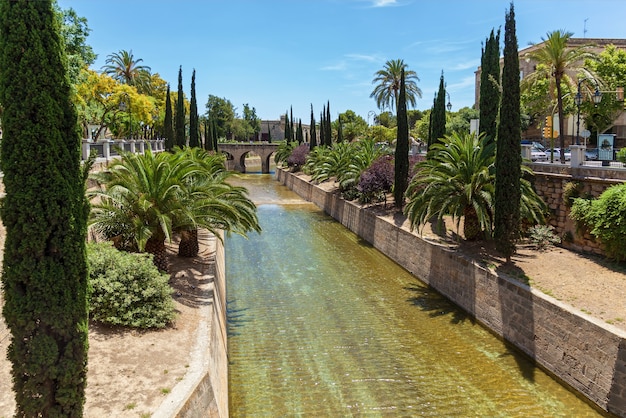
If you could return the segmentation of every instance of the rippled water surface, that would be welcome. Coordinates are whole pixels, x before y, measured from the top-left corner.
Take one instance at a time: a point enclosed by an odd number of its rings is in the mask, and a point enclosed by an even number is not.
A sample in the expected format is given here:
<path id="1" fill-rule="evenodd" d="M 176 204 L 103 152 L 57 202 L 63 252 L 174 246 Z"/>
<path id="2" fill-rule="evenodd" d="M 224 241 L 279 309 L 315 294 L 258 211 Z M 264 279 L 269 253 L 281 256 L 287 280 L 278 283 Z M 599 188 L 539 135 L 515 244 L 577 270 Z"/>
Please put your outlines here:
<path id="1" fill-rule="evenodd" d="M 591 417 L 600 414 L 533 365 L 522 355 L 487 331 L 435 292 L 311 204 L 302 201 L 268 175 L 244 175 L 240 181 L 250 189 L 252 198 L 259 203 L 258 213 L 264 233 L 245 239 L 234 235 L 226 239 L 226 260 L 228 293 L 230 414 L 234 417 L 275 417 L 290 416 L 325 417 L 362 416 Z"/>

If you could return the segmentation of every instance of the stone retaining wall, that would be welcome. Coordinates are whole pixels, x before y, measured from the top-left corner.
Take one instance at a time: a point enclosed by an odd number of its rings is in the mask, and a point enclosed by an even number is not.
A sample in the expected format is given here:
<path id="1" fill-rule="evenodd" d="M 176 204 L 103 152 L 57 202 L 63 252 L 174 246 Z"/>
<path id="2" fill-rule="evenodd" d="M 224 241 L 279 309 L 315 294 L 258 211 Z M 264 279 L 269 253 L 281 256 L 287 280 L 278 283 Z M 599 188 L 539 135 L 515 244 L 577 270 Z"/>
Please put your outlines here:
<path id="1" fill-rule="evenodd" d="M 212 289 L 212 303 L 202 308 L 210 311 L 201 313 L 207 317 L 207 321 L 200 321 L 196 343 L 188 373 L 161 405 L 159 409 L 151 416 L 155 418 L 193 418 L 198 417 L 225 418 L 229 417 L 227 337 L 225 255 L 222 241 L 215 239 L 216 251 L 210 255 L 213 259 L 208 261 L 209 267 L 206 278 L 213 277 Z"/>
<path id="2" fill-rule="evenodd" d="M 587 231 L 579 231 L 574 221 L 569 217 L 570 209 L 565 203 L 563 197 L 563 192 L 566 185 L 571 182 L 577 183 L 580 196 L 588 196 L 596 198 L 602 194 L 608 187 L 624 183 L 626 179 L 626 168 L 590 167 L 585 166 L 573 167 L 558 165 L 535 163 L 530 165 L 535 172 L 534 185 L 538 194 L 548 205 L 551 217 L 547 220 L 555 229 L 555 233 L 561 237 L 563 246 L 579 252 L 591 253 L 600 255 L 604 255 L 603 246 Z"/>
<path id="3" fill-rule="evenodd" d="M 400 228 L 391 220 L 380 217 L 356 204 L 342 200 L 338 195 L 311 184 L 301 177 L 277 168 L 277 179 L 305 199 L 312 202 L 420 279 L 447 297 L 495 333 L 513 344 L 533 359 L 543 368 L 605 411 L 621 416 L 626 416 L 626 332 L 597 320 L 517 281 L 482 267 L 458 254 L 454 250 L 425 240 L 410 231 Z"/>

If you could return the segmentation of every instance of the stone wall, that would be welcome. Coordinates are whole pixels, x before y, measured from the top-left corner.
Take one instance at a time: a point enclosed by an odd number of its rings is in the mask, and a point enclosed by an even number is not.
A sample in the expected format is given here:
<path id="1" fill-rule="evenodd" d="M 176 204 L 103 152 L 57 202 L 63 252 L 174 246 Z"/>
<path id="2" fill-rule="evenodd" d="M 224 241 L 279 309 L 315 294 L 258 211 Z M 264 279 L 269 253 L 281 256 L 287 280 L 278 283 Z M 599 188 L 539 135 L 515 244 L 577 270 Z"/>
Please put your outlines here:
<path id="1" fill-rule="evenodd" d="M 602 245 L 587 231 L 578 229 L 575 223 L 569 216 L 570 209 L 564 202 L 564 189 L 568 183 L 574 182 L 579 185 L 578 190 L 581 196 L 590 196 L 595 198 L 600 196 L 608 187 L 626 182 L 626 169 L 602 167 L 573 167 L 557 165 L 536 163 L 530 165 L 535 172 L 534 185 L 538 194 L 548 205 L 550 212 L 549 224 L 555 227 L 555 233 L 562 238 L 562 245 L 575 251 L 603 255 L 604 253 Z"/>
<path id="2" fill-rule="evenodd" d="M 305 199 L 309 200 L 420 279 L 444 295 L 498 335 L 503 337 L 536 361 L 539 365 L 604 410 L 620 416 L 626 416 L 626 332 L 601 322 L 519 282 L 478 265 L 447 247 L 426 241 L 408 230 L 398 227 L 391 219 L 380 217 L 354 203 L 345 201 L 336 194 L 309 183 L 302 177 L 277 169 L 277 179 Z"/>
<path id="3" fill-rule="evenodd" d="M 215 242 L 216 250 L 210 256 L 206 280 L 212 279 L 212 302 L 203 308 L 209 312 L 202 312 L 201 316 L 206 316 L 207 320 L 201 320 L 197 332 L 197 340 L 187 374 L 162 403 L 158 410 L 151 416 L 155 418 L 193 418 L 197 417 L 224 418 L 229 417 L 227 337 L 225 256 L 223 242 L 216 238 Z"/>

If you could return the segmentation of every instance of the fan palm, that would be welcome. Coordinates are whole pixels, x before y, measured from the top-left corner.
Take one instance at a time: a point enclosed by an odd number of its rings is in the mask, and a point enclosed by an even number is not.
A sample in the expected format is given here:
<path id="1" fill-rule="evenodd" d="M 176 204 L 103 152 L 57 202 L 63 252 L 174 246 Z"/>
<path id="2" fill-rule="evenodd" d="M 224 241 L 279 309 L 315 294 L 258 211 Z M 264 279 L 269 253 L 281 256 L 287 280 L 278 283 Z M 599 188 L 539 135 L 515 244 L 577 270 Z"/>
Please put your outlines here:
<path id="1" fill-rule="evenodd" d="M 154 256 L 153 262 L 161 271 L 167 271 L 165 240 L 171 240 L 176 219 L 183 218 L 185 210 L 181 178 L 185 175 L 184 171 L 188 169 L 187 165 L 173 165 L 169 153 L 154 154 L 148 149 L 145 154 L 122 153 L 122 158 L 114 161 L 107 172 L 94 173 L 91 177 L 99 183 L 102 187 L 88 193 L 93 202 L 89 224 L 106 239 L 112 240 L 117 248 L 134 251 L 146 251 Z"/>
<path id="2" fill-rule="evenodd" d="M 188 147 L 182 150 L 178 149 L 172 158 L 183 159 L 182 163 L 194 164 L 199 170 L 190 171 L 183 180 L 185 185 L 185 199 L 190 209 L 184 218 L 178 219 L 176 229 L 181 235 L 178 256 L 195 257 L 199 251 L 197 230 L 199 225 L 219 237 L 219 230 L 237 233 L 243 235 L 250 231 L 261 232 L 256 215 L 256 206 L 247 196 L 247 190 L 242 187 L 231 186 L 226 180 L 234 174 L 226 170 L 223 155 L 211 153 L 199 148 Z"/>
<path id="3" fill-rule="evenodd" d="M 401 59 L 387 61 L 383 69 L 376 72 L 372 83 L 376 85 L 369 97 L 375 99 L 378 107 L 382 110 L 388 108 L 392 111 L 397 108 L 399 96 L 401 73 L 404 68 L 405 74 L 405 83 L 407 103 L 414 107 L 416 103 L 416 99 L 422 97 L 421 89 L 416 85 L 419 80 L 416 72 L 407 69 L 408 65 Z"/>
<path id="4" fill-rule="evenodd" d="M 118 52 L 108 55 L 105 64 L 102 68 L 104 72 L 122 83 L 137 87 L 140 92 L 145 92 L 150 82 L 151 76 L 150 74 L 151 68 L 140 64 L 144 59 L 136 59 L 131 51 L 122 50 Z"/>
<path id="5" fill-rule="evenodd" d="M 176 154 L 163 153 L 153 154 L 149 149 L 145 155 L 122 153 L 122 159 L 113 162 L 108 172 L 96 173 L 91 176 L 104 187 L 91 192 L 89 197 L 94 200 L 89 224 L 107 239 L 111 239 L 118 248 L 136 251 L 145 251 L 154 255 L 154 264 L 161 270 L 167 271 L 165 240 L 171 241 L 174 232 L 199 228 L 205 228 L 214 233 L 219 229 L 244 235 L 249 230 L 260 231 L 256 214 L 256 207 L 247 197 L 245 188 L 229 186 L 225 181 L 229 174 L 217 163 L 199 163 L 197 158 L 184 158 L 185 152 L 179 149 Z"/>
<path id="6" fill-rule="evenodd" d="M 408 202 L 403 211 L 410 221 L 411 228 L 419 228 L 434 217 L 440 220 L 447 215 L 451 215 L 459 229 L 460 219 L 464 219 L 463 232 L 465 239 L 469 241 L 478 239 L 483 232 L 490 237 L 493 228 L 495 181 L 495 143 L 487 140 L 484 133 L 477 137 L 473 134 L 456 132 L 444 138 L 444 142 L 433 145 L 433 157 L 416 165 L 416 172 L 407 189 Z M 531 183 L 527 178 L 532 176 L 532 172 L 527 166 L 521 166 L 524 176 L 521 180 L 521 197 L 520 214 L 522 219 L 534 224 L 544 222 L 545 204 L 534 190 Z"/>
<path id="7" fill-rule="evenodd" d="M 554 78 L 554 88 L 556 92 L 556 103 L 559 117 L 560 157 L 561 162 L 565 163 L 565 156 L 564 119 L 562 81 L 567 81 L 566 72 L 574 73 L 583 72 L 590 80 L 594 78 L 592 74 L 582 66 L 586 58 L 592 59 L 596 56 L 590 51 L 591 45 L 584 45 L 576 47 L 568 47 L 568 42 L 573 34 L 562 30 L 547 33 L 547 38 L 542 38 L 543 45 L 537 49 L 532 51 L 527 54 L 527 58 L 537 63 L 537 70 L 528 76 L 524 83 L 532 84 L 541 80 Z"/>
<path id="8" fill-rule="evenodd" d="M 490 170 L 495 160 L 495 144 L 486 142 L 484 134 L 477 137 L 473 134 L 456 132 L 445 137 L 443 143 L 432 144 L 432 158 L 417 164 L 417 173 L 411 181 L 406 192 L 408 200 L 404 212 L 410 221 L 411 227 L 422 226 L 434 216 L 440 221 L 445 215 L 451 215 L 459 229 L 460 219 L 464 219 L 464 235 L 467 240 L 474 240 L 479 238 L 481 231 L 492 231 L 494 180 Z"/>

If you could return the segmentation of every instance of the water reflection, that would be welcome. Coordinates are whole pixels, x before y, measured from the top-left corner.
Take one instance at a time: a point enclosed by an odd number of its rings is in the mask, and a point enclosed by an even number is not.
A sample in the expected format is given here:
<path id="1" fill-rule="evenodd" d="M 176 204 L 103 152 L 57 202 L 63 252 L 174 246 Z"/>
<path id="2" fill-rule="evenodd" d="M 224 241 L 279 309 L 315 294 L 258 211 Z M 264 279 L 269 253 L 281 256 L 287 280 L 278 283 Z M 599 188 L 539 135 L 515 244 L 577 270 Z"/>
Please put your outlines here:
<path id="1" fill-rule="evenodd" d="M 319 210 L 276 183 L 269 175 L 245 176 L 239 179 L 259 202 L 259 218 L 264 232 L 248 239 L 232 236 L 226 240 L 229 324 L 230 395 L 232 416 L 421 416 L 600 416 L 595 410 L 535 367 L 529 361 L 403 269 Z M 278 204 L 284 199 L 292 204 Z"/>

